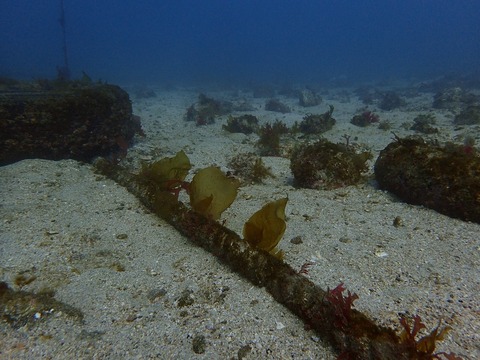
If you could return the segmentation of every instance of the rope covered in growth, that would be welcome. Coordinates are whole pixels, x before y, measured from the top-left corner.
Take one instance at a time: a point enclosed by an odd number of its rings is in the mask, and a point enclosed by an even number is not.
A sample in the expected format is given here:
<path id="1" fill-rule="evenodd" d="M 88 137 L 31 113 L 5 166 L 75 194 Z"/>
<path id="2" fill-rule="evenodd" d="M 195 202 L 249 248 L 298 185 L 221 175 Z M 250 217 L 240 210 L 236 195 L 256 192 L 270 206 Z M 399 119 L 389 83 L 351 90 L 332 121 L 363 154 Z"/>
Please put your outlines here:
<path id="1" fill-rule="evenodd" d="M 282 304 L 306 323 L 309 327 L 313 328 L 324 341 L 332 346 L 345 359 L 393 359 L 397 360 L 408 359 L 423 359 L 430 358 L 419 352 L 413 347 L 401 340 L 392 329 L 379 326 L 362 313 L 350 307 L 357 296 L 348 292 L 348 297 L 342 294 L 344 289 L 340 286 L 333 290 L 325 291 L 283 261 L 264 251 L 253 248 L 236 233 L 215 221 L 206 218 L 200 214 L 193 211 L 177 200 L 173 194 L 162 191 L 153 192 L 151 188 L 140 180 L 138 176 L 121 167 L 99 158 L 95 165 L 97 171 L 113 180 L 137 197 L 146 207 L 171 225 L 190 240 L 213 254 L 232 269 L 257 286 L 264 287 L 276 301 Z"/>

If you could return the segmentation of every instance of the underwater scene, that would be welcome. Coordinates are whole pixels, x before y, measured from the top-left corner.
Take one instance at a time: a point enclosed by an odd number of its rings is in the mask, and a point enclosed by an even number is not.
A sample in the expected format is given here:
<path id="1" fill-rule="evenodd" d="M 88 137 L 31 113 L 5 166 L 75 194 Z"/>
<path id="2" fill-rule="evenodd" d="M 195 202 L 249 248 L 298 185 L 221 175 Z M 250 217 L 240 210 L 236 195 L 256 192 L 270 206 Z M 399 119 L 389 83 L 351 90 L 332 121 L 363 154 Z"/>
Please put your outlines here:
<path id="1" fill-rule="evenodd" d="M 16 0 L 2 2 L 0 21 L 0 359 L 419 359 L 480 360 L 480 1 L 231 0 L 179 1 Z"/>

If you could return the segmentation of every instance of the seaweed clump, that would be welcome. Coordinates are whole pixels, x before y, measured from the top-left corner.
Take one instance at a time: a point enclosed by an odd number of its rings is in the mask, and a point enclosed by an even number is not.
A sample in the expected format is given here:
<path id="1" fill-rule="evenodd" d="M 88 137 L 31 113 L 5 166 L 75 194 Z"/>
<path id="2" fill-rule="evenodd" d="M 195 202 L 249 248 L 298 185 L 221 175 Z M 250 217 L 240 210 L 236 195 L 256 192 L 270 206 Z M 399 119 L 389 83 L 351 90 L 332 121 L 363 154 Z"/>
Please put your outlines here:
<path id="1" fill-rule="evenodd" d="M 330 109 L 326 112 L 322 114 L 318 115 L 309 114 L 304 117 L 302 122 L 298 126 L 300 131 L 305 134 L 320 134 L 332 129 L 336 122 L 332 115 L 334 108 L 331 104 Z"/>
<path id="2" fill-rule="evenodd" d="M 280 156 L 280 136 L 289 132 L 288 127 L 282 122 L 277 120 L 272 124 L 268 123 L 259 129 L 259 135 L 260 137 L 257 144 L 260 150 L 260 154 L 263 156 Z"/>
<path id="3" fill-rule="evenodd" d="M 229 132 L 234 133 L 239 133 L 250 134 L 258 130 L 258 120 L 256 116 L 247 114 L 237 117 L 229 116 L 227 120 L 227 124 L 222 126 L 223 129 Z"/>
<path id="4" fill-rule="evenodd" d="M 426 328 L 425 324 L 421 322 L 421 317 L 417 315 L 413 317 L 413 325 L 411 328 L 405 316 L 400 317 L 400 323 L 403 328 L 403 330 L 399 336 L 401 345 L 406 347 L 411 354 L 412 358 L 427 359 L 442 359 L 441 355 L 448 360 L 462 360 L 456 354 L 443 352 L 435 353 L 434 352 L 436 348 L 436 342 L 444 340 L 445 336 L 452 328 L 449 325 L 439 330 L 439 325 L 428 334 L 417 340 L 417 336 L 421 330 Z"/>
<path id="5" fill-rule="evenodd" d="M 244 184 L 258 183 L 262 183 L 263 179 L 270 177 L 274 177 L 270 169 L 266 167 L 262 159 L 262 158 L 251 152 L 247 153 L 241 153 L 232 158 L 228 164 L 228 166 L 232 168 L 236 177 L 239 177 Z"/>
<path id="6" fill-rule="evenodd" d="M 414 131 L 426 134 L 431 134 L 438 133 L 439 129 L 432 126 L 436 123 L 435 115 L 431 114 L 421 114 L 414 118 L 414 123 L 410 128 L 410 130 L 414 130 Z"/>
<path id="7" fill-rule="evenodd" d="M 322 189 L 327 190 L 346 186 L 356 184 L 363 178 L 362 174 L 368 170 L 367 161 L 371 159 L 372 155 L 370 151 L 365 151 L 358 154 L 350 144 L 336 144 L 322 139 L 317 142 L 312 144 L 305 144 L 301 145 L 293 151 L 291 158 L 291 167 L 296 185 L 300 187 L 315 189 Z"/>

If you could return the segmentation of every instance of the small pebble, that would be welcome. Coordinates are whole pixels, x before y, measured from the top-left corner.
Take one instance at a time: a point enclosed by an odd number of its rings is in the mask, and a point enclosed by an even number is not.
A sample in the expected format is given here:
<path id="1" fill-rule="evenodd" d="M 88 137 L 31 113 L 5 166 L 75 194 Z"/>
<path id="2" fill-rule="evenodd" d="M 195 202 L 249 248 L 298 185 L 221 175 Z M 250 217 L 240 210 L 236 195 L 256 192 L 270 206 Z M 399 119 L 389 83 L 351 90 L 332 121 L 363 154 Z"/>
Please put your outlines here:
<path id="1" fill-rule="evenodd" d="M 206 348 L 206 341 L 205 336 L 201 335 L 197 335 L 193 338 L 192 345 L 192 350 L 197 354 L 202 354 L 205 352 Z"/>
<path id="2" fill-rule="evenodd" d="M 240 348 L 237 353 L 238 359 L 241 360 L 246 357 L 247 357 L 249 353 L 250 353 L 252 349 L 250 345 L 245 345 Z"/>
<path id="3" fill-rule="evenodd" d="M 400 227 L 404 225 L 403 219 L 399 216 L 398 216 L 394 218 L 393 222 L 393 226 L 396 227 Z"/>
<path id="4" fill-rule="evenodd" d="M 294 237 L 289 241 L 293 244 L 299 244 L 303 243 L 302 237 L 300 236 L 296 236 Z"/>
<path id="5" fill-rule="evenodd" d="M 159 300 L 161 298 L 166 295 L 167 291 L 163 288 L 159 288 L 161 289 L 153 289 L 149 291 L 148 290 L 147 297 L 150 302 L 154 302 Z"/>
<path id="6" fill-rule="evenodd" d="M 346 237 L 343 237 L 339 238 L 339 241 L 343 243 L 351 243 L 352 241 L 350 238 Z"/>

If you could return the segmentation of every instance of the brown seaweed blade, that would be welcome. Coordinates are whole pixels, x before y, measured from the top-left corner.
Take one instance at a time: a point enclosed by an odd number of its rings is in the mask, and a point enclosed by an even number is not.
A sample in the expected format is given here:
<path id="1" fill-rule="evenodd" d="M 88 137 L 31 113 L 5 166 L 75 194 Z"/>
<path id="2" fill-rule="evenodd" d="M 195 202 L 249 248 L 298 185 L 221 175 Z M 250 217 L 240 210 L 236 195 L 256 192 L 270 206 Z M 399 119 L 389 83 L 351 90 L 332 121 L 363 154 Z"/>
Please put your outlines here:
<path id="1" fill-rule="evenodd" d="M 133 194 L 148 208 L 170 224 L 196 244 L 211 252 L 232 269 L 243 276 L 255 285 L 264 287 L 276 301 L 282 304 L 299 317 L 319 334 L 325 342 L 329 344 L 346 358 L 359 359 L 429 359 L 404 344 L 393 330 L 379 326 L 359 311 L 349 308 L 342 308 L 340 304 L 333 301 L 326 295 L 333 291 L 325 291 L 281 260 L 265 251 L 255 249 L 231 230 L 191 210 L 177 200 L 175 196 L 167 192 L 157 191 L 153 197 L 149 188 L 137 181 L 137 177 L 120 167 L 101 159 L 95 163 L 98 171 L 125 187 Z M 339 311 L 347 315 L 348 323 L 338 324 Z"/>

